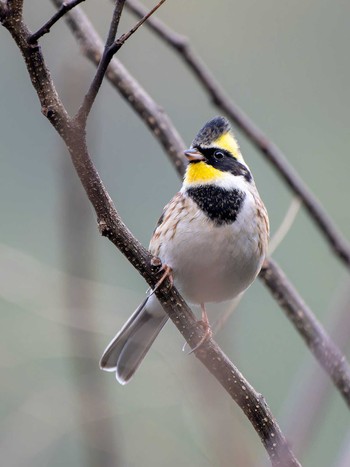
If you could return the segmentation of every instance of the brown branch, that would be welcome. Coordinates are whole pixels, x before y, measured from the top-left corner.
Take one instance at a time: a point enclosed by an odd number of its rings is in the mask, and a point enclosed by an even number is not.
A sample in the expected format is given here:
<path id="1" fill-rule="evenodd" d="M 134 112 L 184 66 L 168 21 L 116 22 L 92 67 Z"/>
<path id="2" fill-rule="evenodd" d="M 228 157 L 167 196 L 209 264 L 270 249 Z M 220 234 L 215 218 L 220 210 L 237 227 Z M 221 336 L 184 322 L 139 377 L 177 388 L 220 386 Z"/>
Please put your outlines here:
<path id="1" fill-rule="evenodd" d="M 84 126 L 100 88 L 109 64 L 112 59 L 115 52 L 114 52 L 112 48 L 118 28 L 122 11 L 126 0 L 116 0 L 115 6 L 112 17 L 108 34 L 102 55 L 97 68 L 95 75 L 87 93 L 77 114 L 76 119 L 78 121 Z"/>
<path id="2" fill-rule="evenodd" d="M 17 20 L 22 17 L 23 8 L 23 4 L 24 0 L 7 0 L 7 4 L 8 10 L 12 11 L 11 12 L 11 16 Z"/>
<path id="3" fill-rule="evenodd" d="M 165 113 L 159 111 L 157 106 L 134 79 L 115 58 L 111 63 L 107 73 L 107 77 L 131 104 L 135 110 L 147 124 L 154 121 L 157 126 L 154 132 L 155 137 L 160 141 L 171 158 L 178 173 L 182 176 L 184 169 L 184 165 L 177 162 L 181 160 L 180 155 L 185 147 L 181 140 L 174 138 L 174 128 L 168 117 L 166 119 L 166 127 L 167 131 L 163 133 Z M 102 43 L 91 24 L 87 19 L 85 14 L 78 8 L 68 14 L 66 19 L 74 34 L 77 38 L 86 56 L 91 59 L 94 63 L 98 62 L 98 55 L 103 48 Z M 282 271 L 273 270 L 275 281 L 263 281 L 273 295 L 278 292 L 283 297 L 289 288 L 293 288 L 285 276 Z M 310 315 L 315 320 L 313 313 L 303 305 L 301 299 L 299 299 L 299 305 L 304 313 L 300 317 L 301 322 L 304 316 Z M 268 275 L 271 263 L 265 263 L 265 268 L 261 274 L 261 279 L 263 274 Z M 287 316 L 295 327 L 298 333 L 302 333 L 301 331 L 302 327 L 295 326 L 295 322 L 288 313 Z M 280 284 L 286 284 L 286 289 L 276 289 L 277 285 L 277 278 Z M 176 157 L 174 160 L 174 153 L 171 149 L 176 143 Z M 332 379 L 331 375 L 327 370 L 328 366 L 321 364 Z M 313 331 L 316 339 L 318 328 L 316 327 Z M 54 4 L 59 4 L 61 0 L 53 0 Z M 344 375 L 347 379 L 348 384 L 350 384 L 350 377 Z M 325 330 L 321 328 L 323 334 L 326 334 Z M 293 312 L 298 313 L 298 307 Z M 288 293 L 285 300 L 288 301 Z M 306 327 L 309 321 L 305 321 Z M 333 343 L 338 352 L 337 346 Z M 336 367 L 336 362 L 332 365 Z M 144 117 L 146 112 L 147 118 Z M 346 394 L 342 394 L 344 398 Z M 326 338 L 331 341 L 329 337 Z M 345 362 L 345 356 L 343 356 Z"/>
<path id="4" fill-rule="evenodd" d="M 114 0 L 115 2 L 115 6 L 112 17 L 109 30 L 108 35 L 105 46 L 106 49 L 110 47 L 112 47 L 111 46 L 115 40 L 119 25 L 122 12 L 124 7 L 125 1 L 126 0 Z"/>
<path id="5" fill-rule="evenodd" d="M 166 0 L 160 0 L 158 4 L 147 13 L 146 11 L 144 15 L 143 16 L 138 23 L 126 33 L 121 36 L 112 46 L 113 53 L 116 53 L 129 37 L 136 32 L 139 28 L 141 26 L 145 23 Z"/>
<path id="6" fill-rule="evenodd" d="M 285 312 L 288 318 L 293 324 L 315 357 L 326 372 L 330 377 L 342 396 L 348 406 L 350 407 L 350 367 L 345 357 L 333 342 L 312 312 L 303 301 L 296 290 L 287 279 L 282 271 L 276 263 L 271 259 L 266 261 L 260 274 L 260 277 L 271 292 L 278 303 Z"/>
<path id="7" fill-rule="evenodd" d="M 128 33 L 122 35 L 118 40 L 114 41 L 120 18 L 125 2 L 125 0 L 117 0 L 113 15 L 107 40 L 94 78 L 79 110 L 76 118 L 80 123 L 85 125 L 88 116 L 90 112 L 105 75 L 107 69 L 113 57 L 125 43 L 152 14 L 166 1 L 164 0 L 160 0 L 158 4 L 143 16 L 143 17 L 134 27 L 130 29 Z"/>
<path id="8" fill-rule="evenodd" d="M 10 7 L 6 19 L 6 26 L 23 54 L 32 82 L 47 117 L 62 137 L 70 153 L 74 166 L 84 188 L 96 212 L 101 233 L 112 241 L 142 275 L 150 286 L 154 288 L 158 277 L 151 265 L 151 255 L 132 235 L 120 218 L 103 184 L 88 152 L 85 136 L 85 128 L 78 125 L 66 112 L 58 96 L 41 52 L 39 48 L 28 45 L 29 31 L 23 22 L 12 18 Z M 300 466 L 290 450 L 282 433 L 261 395 L 256 392 L 223 353 L 211 338 L 207 343 L 195 351 L 196 356 L 201 360 L 243 410 L 259 435 L 269 455 L 273 466 L 285 467 Z M 192 349 L 203 339 L 203 331 L 196 321 L 190 309 L 174 287 L 169 289 L 169 281 L 165 281 L 155 292 L 164 308 Z M 47 108 L 47 100 L 53 103 Z"/>
<path id="9" fill-rule="evenodd" d="M 272 165 L 282 177 L 289 187 L 302 201 L 309 214 L 324 236 L 333 250 L 346 266 L 350 269 L 350 245 L 337 228 L 316 197 L 310 190 L 287 160 L 282 152 L 233 101 L 229 98 L 208 69 L 191 47 L 188 39 L 176 33 L 157 18 L 152 18 L 146 23 L 159 37 L 179 53 L 181 57 L 187 64 L 215 105 L 227 115 L 246 135 Z M 138 16 L 143 16 L 145 8 L 136 0 L 128 0 L 126 7 Z"/>
<path id="10" fill-rule="evenodd" d="M 67 2 L 63 3 L 58 11 L 39 29 L 29 37 L 28 42 L 30 44 L 34 44 L 40 38 L 44 35 L 50 32 L 51 27 L 57 22 L 69 11 L 76 6 L 86 0 L 72 0 L 71 2 Z"/>

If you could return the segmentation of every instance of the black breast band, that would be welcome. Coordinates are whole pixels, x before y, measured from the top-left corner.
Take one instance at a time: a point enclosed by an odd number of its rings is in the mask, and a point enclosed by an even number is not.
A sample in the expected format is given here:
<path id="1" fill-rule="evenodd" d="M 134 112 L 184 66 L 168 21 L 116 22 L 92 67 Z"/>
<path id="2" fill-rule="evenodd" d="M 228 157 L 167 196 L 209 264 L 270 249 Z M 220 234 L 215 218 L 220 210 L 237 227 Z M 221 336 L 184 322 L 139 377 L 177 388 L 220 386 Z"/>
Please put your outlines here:
<path id="1" fill-rule="evenodd" d="M 236 220 L 237 216 L 241 209 L 246 195 L 245 193 L 237 189 L 228 190 L 211 185 L 201 185 L 187 189 L 187 193 L 196 204 L 202 209 L 206 216 L 218 226 L 232 223 Z"/>

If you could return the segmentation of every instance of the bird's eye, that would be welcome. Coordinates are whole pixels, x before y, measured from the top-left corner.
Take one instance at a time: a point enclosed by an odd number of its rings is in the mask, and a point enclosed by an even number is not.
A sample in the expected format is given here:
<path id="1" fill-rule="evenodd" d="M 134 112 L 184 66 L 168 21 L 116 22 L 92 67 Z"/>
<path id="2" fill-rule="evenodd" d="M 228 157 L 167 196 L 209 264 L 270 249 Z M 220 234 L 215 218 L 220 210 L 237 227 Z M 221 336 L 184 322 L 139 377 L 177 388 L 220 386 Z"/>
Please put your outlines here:
<path id="1" fill-rule="evenodd" d="M 218 150 L 217 149 L 214 153 L 214 158 L 218 160 L 221 159 L 225 158 L 224 157 L 224 153 L 222 151 Z"/>

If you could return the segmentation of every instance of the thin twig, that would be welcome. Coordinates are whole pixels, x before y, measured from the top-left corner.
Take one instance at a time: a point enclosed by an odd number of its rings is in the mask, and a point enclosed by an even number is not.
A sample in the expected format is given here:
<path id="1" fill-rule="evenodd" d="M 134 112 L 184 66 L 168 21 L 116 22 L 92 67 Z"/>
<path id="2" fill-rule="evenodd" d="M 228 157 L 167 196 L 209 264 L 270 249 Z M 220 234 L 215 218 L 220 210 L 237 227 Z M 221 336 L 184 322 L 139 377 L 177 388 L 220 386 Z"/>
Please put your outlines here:
<path id="1" fill-rule="evenodd" d="M 107 49 L 112 45 L 115 40 L 119 25 L 122 12 L 124 7 L 125 1 L 126 0 L 114 0 L 115 2 L 115 6 L 112 17 L 108 34 L 105 45 L 105 49 Z"/>
<path id="2" fill-rule="evenodd" d="M 350 269 L 350 244 L 343 236 L 316 197 L 310 190 L 287 160 L 283 153 L 231 99 L 224 91 L 212 75 L 210 71 L 194 51 L 187 39 L 173 31 L 157 18 L 152 18 L 146 23 L 158 36 L 176 50 L 187 64 L 211 98 L 214 104 L 228 116 L 239 127 L 279 173 L 293 192 L 301 199 L 310 216 L 319 228 L 333 250 L 346 266 Z M 138 16 L 143 16 L 145 8 L 136 0 L 128 0 L 126 7 Z"/>
<path id="3" fill-rule="evenodd" d="M 216 336 L 218 332 L 220 332 L 225 326 L 225 325 L 231 316 L 237 308 L 242 299 L 244 294 L 242 293 L 229 303 L 226 310 L 224 311 L 214 323 L 212 327 L 213 335 Z"/>
<path id="4" fill-rule="evenodd" d="M 158 4 L 147 13 L 144 14 L 144 15 L 137 24 L 126 33 L 122 35 L 119 39 L 115 41 L 111 48 L 112 48 L 113 53 L 116 53 L 129 37 L 136 32 L 139 28 L 141 26 L 150 18 L 150 16 L 154 14 L 154 12 L 167 0 L 160 0 Z"/>
<path id="5" fill-rule="evenodd" d="M 70 10 L 85 0 L 73 0 L 70 2 L 64 2 L 58 11 L 39 29 L 29 37 L 28 42 L 30 44 L 36 43 L 35 42 L 44 35 L 50 32 L 51 27 L 58 21 Z"/>
<path id="6" fill-rule="evenodd" d="M 145 96 L 145 92 L 140 86 L 126 71 L 118 61 L 114 59 L 111 64 L 107 73 L 107 77 L 128 100 L 143 120 L 148 124 L 148 121 L 157 122 L 158 127 L 154 132 L 156 138 L 162 143 L 168 154 L 174 162 L 173 155 L 175 154 L 169 149 L 176 143 L 179 151 L 182 152 L 185 147 L 181 142 L 174 137 L 173 125 L 168 117 L 166 121 L 166 133 L 161 131 L 164 126 L 162 117 L 164 117 L 163 113 L 158 114 L 158 108 L 149 95 Z M 98 37 L 93 27 L 79 7 L 69 13 L 66 18 L 69 25 L 79 42 L 86 56 L 96 63 L 96 55 L 101 52 L 101 41 Z M 282 272 L 273 270 L 275 281 L 263 281 L 272 294 L 276 293 L 276 287 L 283 298 L 285 291 L 284 287 L 278 290 L 277 279 L 286 286 L 287 289 L 292 286 Z M 184 166 L 175 162 L 181 160 L 177 151 L 177 155 L 174 165 L 179 175 L 183 174 Z M 270 264 L 266 262 L 264 271 L 260 275 L 261 279 L 269 273 Z M 303 322 L 303 316 L 304 307 L 300 298 L 299 304 L 301 312 L 299 321 Z M 287 315 L 298 332 L 302 334 L 300 329 L 291 318 Z M 311 310 L 307 309 L 305 315 L 309 314 L 313 317 Z M 52 0 L 55 4 L 59 4 L 61 0 Z M 148 116 L 146 121 L 144 117 L 146 111 Z M 314 331 L 316 337 L 317 328 Z M 297 307 L 295 313 L 300 309 Z M 286 302 L 289 296 L 287 293 Z M 130 82 L 133 83 L 130 88 Z M 307 326 L 307 320 L 304 325 Z"/>
<path id="7" fill-rule="evenodd" d="M 109 64 L 113 57 L 125 43 L 139 28 L 166 0 L 160 0 L 157 5 L 144 15 L 142 19 L 132 28 L 126 33 L 121 36 L 118 40 L 114 41 L 118 26 L 122 10 L 124 6 L 125 0 L 117 0 L 116 7 L 115 7 L 110 29 L 103 53 L 94 78 L 81 106 L 76 117 L 80 124 L 85 124 L 88 116 L 99 90 Z"/>
<path id="8" fill-rule="evenodd" d="M 317 320 L 312 312 L 303 301 L 294 287 L 290 284 L 277 264 L 271 259 L 265 261 L 260 277 L 270 290 L 274 297 L 298 331 L 301 336 L 315 357 L 326 372 L 331 378 L 348 406 L 350 407 L 350 367 L 345 357 L 341 352 L 338 347 L 330 338 L 322 326 Z"/>
<path id="9" fill-rule="evenodd" d="M 58 96 L 39 47 L 32 47 L 28 45 L 29 30 L 23 22 L 7 17 L 6 26 L 19 48 L 25 60 L 34 87 L 47 117 L 63 139 L 69 151 L 76 171 L 96 213 L 101 233 L 112 241 L 142 275 L 150 286 L 155 287 L 158 277 L 151 265 L 152 256 L 132 235 L 120 218 L 109 195 L 102 182 L 87 150 L 85 135 L 85 129 L 75 123 L 65 110 Z M 276 421 L 273 417 L 262 396 L 255 391 L 212 339 L 208 341 L 195 351 L 195 355 L 200 359 L 242 409 L 259 435 L 269 455 L 273 467 L 285 467 L 300 466 L 290 449 Z M 170 282 L 165 280 L 155 292 L 162 305 L 191 347 L 196 347 L 203 338 L 203 329 L 198 323 L 187 305 L 174 287 L 169 290 Z M 46 106 L 48 99 L 53 103 L 47 112 Z"/>
<path id="10" fill-rule="evenodd" d="M 269 256 L 273 256 L 272 255 L 284 239 L 292 226 L 297 215 L 300 209 L 301 204 L 301 200 L 297 197 L 293 197 L 289 207 L 283 219 L 278 228 L 274 234 L 271 238 L 269 244 Z"/>
<path id="11" fill-rule="evenodd" d="M 115 6 L 110 26 L 103 53 L 100 60 L 94 77 L 91 83 L 88 91 L 76 116 L 76 121 L 80 123 L 81 126 L 85 126 L 87 118 L 90 112 L 105 75 L 108 66 L 114 54 L 112 48 L 118 28 L 122 11 L 126 0 L 117 0 Z"/>

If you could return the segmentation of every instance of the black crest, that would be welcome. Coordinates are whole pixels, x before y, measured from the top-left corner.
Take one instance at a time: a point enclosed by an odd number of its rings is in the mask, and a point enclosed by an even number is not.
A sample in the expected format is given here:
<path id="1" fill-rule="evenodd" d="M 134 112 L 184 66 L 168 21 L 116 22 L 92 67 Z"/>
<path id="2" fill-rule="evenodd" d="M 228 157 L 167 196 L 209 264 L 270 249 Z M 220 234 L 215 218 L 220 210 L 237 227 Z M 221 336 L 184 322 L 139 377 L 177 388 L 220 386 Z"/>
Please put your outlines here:
<path id="1" fill-rule="evenodd" d="M 231 126 L 227 119 L 221 116 L 217 116 L 212 119 L 204 125 L 202 129 L 200 130 L 192 143 L 192 147 L 204 145 L 208 146 L 215 140 L 224 134 L 225 134 L 231 130 Z"/>

